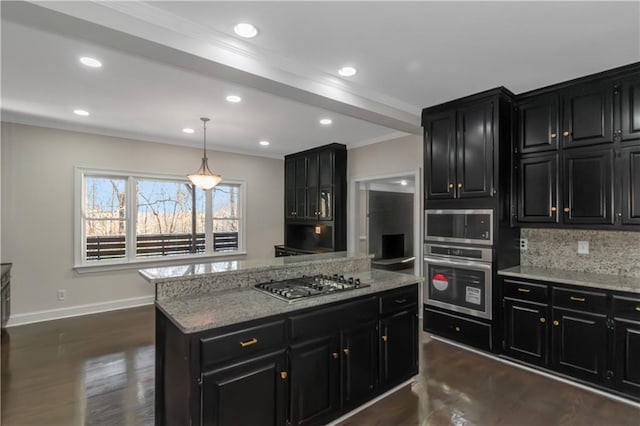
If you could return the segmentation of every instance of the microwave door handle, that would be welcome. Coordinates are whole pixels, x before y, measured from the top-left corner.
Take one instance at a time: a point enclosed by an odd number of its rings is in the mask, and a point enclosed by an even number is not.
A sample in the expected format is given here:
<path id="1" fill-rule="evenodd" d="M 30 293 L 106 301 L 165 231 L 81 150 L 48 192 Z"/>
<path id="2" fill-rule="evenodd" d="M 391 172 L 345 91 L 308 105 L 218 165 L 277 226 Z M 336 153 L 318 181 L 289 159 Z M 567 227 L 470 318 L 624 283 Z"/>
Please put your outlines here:
<path id="1" fill-rule="evenodd" d="M 482 270 L 491 271 L 492 267 L 491 264 L 487 264 L 478 262 L 457 260 L 442 259 L 425 256 L 424 259 L 425 262 L 440 266 L 455 266 L 470 267 L 478 270 Z"/>

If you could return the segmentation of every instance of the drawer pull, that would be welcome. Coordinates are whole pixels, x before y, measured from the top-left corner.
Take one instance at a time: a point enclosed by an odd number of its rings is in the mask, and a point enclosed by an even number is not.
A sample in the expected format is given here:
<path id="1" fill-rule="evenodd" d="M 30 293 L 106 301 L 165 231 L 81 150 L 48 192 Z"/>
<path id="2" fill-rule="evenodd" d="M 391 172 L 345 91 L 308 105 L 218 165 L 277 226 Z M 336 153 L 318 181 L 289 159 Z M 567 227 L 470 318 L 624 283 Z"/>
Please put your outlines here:
<path id="1" fill-rule="evenodd" d="M 559 326 L 559 322 L 556 320 L 554 320 L 553 323 L 554 326 Z"/>
<path id="2" fill-rule="evenodd" d="M 258 341 L 256 338 L 252 338 L 252 339 L 245 341 L 241 341 L 240 344 L 242 348 L 247 347 L 255 344 L 259 342 Z"/>
<path id="3" fill-rule="evenodd" d="M 388 336 L 384 335 L 382 336 L 382 340 L 386 343 L 388 340 Z"/>
<path id="4" fill-rule="evenodd" d="M 640 312 L 640 306 L 636 306 L 638 307 L 635 307 L 635 311 Z"/>
<path id="5" fill-rule="evenodd" d="M 539 321 L 544 324 L 545 322 L 546 324 L 546 318 L 542 317 L 540 317 Z"/>
<path id="6" fill-rule="evenodd" d="M 280 374 L 282 380 L 284 380 L 288 377 L 288 373 L 286 371 L 282 371 Z"/>
<path id="7" fill-rule="evenodd" d="M 459 326 L 456 326 L 455 329 L 456 332 L 460 332 L 460 330 L 461 330 Z"/>
<path id="8" fill-rule="evenodd" d="M 570 299 L 571 301 L 584 302 L 585 302 L 586 299 L 583 296 L 582 298 L 571 296 Z"/>
<path id="9" fill-rule="evenodd" d="M 530 293 L 531 290 L 529 289 L 521 288 L 517 288 L 517 291 L 524 293 Z"/>
<path id="10" fill-rule="evenodd" d="M 333 352 L 332 355 L 332 356 L 334 359 L 338 359 L 339 355 L 337 352 Z"/>
<path id="11" fill-rule="evenodd" d="M 396 298 L 395 303 L 399 304 L 403 304 L 403 303 L 407 302 L 407 299 L 397 299 Z"/>
<path id="12" fill-rule="evenodd" d="M 348 348 L 344 348 L 343 351 L 346 356 L 349 356 L 349 350 Z"/>

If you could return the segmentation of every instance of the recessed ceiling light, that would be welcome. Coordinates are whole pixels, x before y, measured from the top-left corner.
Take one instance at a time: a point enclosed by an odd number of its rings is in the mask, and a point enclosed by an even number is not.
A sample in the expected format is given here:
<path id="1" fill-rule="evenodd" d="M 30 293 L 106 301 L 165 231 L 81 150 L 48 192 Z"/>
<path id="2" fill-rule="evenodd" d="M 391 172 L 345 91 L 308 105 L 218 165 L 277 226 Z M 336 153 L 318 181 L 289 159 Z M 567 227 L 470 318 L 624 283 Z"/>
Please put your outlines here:
<path id="1" fill-rule="evenodd" d="M 407 180 L 401 180 L 400 183 L 403 186 L 407 186 L 408 184 Z"/>
<path id="2" fill-rule="evenodd" d="M 269 146 L 270 144 L 270 142 L 265 140 L 262 140 L 258 143 L 262 146 Z"/>
<path id="3" fill-rule="evenodd" d="M 332 124 L 332 120 L 328 118 L 324 118 L 319 121 L 321 125 L 328 125 Z"/>
<path id="4" fill-rule="evenodd" d="M 246 38 L 252 38 L 256 36 L 258 32 L 257 28 L 251 24 L 247 23 L 240 23 L 236 25 L 235 24 L 234 31 L 235 33 L 240 36 Z"/>
<path id="5" fill-rule="evenodd" d="M 190 128 L 183 128 L 183 132 L 188 134 L 192 134 L 194 133 L 194 129 Z"/>
<path id="6" fill-rule="evenodd" d="M 97 59 L 90 57 L 82 57 L 81 56 L 80 61 L 83 65 L 94 68 L 98 68 L 102 67 L 102 62 Z"/>
<path id="7" fill-rule="evenodd" d="M 242 100 L 241 97 L 234 95 L 230 95 L 226 97 L 226 99 L 227 101 L 233 103 L 237 103 L 241 101 Z"/>
<path id="8" fill-rule="evenodd" d="M 88 111 L 80 109 L 76 109 L 72 112 L 74 112 L 74 114 L 81 116 L 88 116 L 91 114 Z"/>
<path id="9" fill-rule="evenodd" d="M 341 68 L 338 70 L 339 75 L 346 77 L 349 77 L 355 75 L 357 72 L 356 68 L 350 66 L 346 66 Z"/>

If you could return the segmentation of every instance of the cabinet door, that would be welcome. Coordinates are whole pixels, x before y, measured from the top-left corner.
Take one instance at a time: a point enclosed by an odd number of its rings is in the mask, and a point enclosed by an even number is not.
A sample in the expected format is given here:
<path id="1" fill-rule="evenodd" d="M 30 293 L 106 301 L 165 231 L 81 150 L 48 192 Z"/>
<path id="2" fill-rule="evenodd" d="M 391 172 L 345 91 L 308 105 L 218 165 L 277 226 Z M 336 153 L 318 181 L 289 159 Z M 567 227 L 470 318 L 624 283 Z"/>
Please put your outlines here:
<path id="1" fill-rule="evenodd" d="M 505 326 L 505 353 L 516 358 L 529 363 L 546 366 L 548 361 L 547 347 L 548 333 L 547 323 L 548 317 L 548 305 L 509 299 L 505 299 L 504 304 Z"/>
<path id="2" fill-rule="evenodd" d="M 307 173 L 307 157 L 297 157 L 295 160 L 295 194 L 296 203 L 295 216 L 298 218 L 305 218 L 307 215 L 306 201 L 307 197 L 306 179 Z"/>
<path id="3" fill-rule="evenodd" d="M 417 315 L 416 310 L 413 309 L 397 313 L 380 321 L 380 383 L 382 390 L 388 389 L 396 385 L 418 373 L 418 348 Z"/>
<path id="4" fill-rule="evenodd" d="M 621 165 L 619 169 L 622 182 L 621 188 L 622 192 L 622 222 L 625 224 L 640 224 L 640 144 L 631 148 L 621 150 L 621 154 L 620 159 Z"/>
<path id="5" fill-rule="evenodd" d="M 296 217 L 296 210 L 297 206 L 296 199 L 296 163 L 295 159 L 289 158 L 285 160 L 285 217 L 291 219 Z"/>
<path id="6" fill-rule="evenodd" d="M 456 186 L 458 198 L 477 197 L 492 197 L 493 186 L 493 102 L 486 102 L 478 105 L 474 105 L 458 111 L 457 116 L 457 136 Z"/>
<path id="7" fill-rule="evenodd" d="M 621 128 L 616 132 L 620 137 L 622 141 L 636 140 L 640 138 L 640 78 L 636 77 L 622 82 L 619 93 L 621 97 L 620 113 L 621 117 Z"/>
<path id="8" fill-rule="evenodd" d="M 558 218 L 558 169 L 557 164 L 559 155 L 554 153 L 540 156 L 521 158 L 518 167 L 518 221 L 534 223 L 558 223 Z"/>
<path id="9" fill-rule="evenodd" d="M 614 220 L 613 213 L 613 153 L 611 149 L 598 150 L 587 149 L 587 150 L 565 151 L 564 156 L 564 166 L 565 200 L 563 210 L 564 222 L 570 224 L 613 224 Z"/>
<path id="10" fill-rule="evenodd" d="M 605 377 L 607 346 L 607 333 L 606 316 L 557 308 L 553 308 L 552 345 L 553 367 L 560 372 L 579 378 L 595 382 L 603 382 Z"/>
<path id="11" fill-rule="evenodd" d="M 286 425 L 286 419 L 286 358 L 284 354 L 279 354 L 248 361 L 228 367 L 203 373 L 202 380 L 202 425 L 230 426 L 241 425 Z M 246 409 L 249 402 L 252 409 Z"/>
<path id="12" fill-rule="evenodd" d="M 319 153 L 308 154 L 307 163 L 307 193 L 306 210 L 307 218 L 312 219 L 316 219 L 319 212 L 318 200 L 319 192 Z"/>
<path id="13" fill-rule="evenodd" d="M 358 405 L 372 397 L 377 391 L 376 386 L 378 371 L 378 343 L 377 321 L 371 321 L 343 331 L 341 336 L 342 364 L 342 399 L 343 407 L 347 410 Z"/>
<path id="14" fill-rule="evenodd" d="M 640 397 L 640 322 L 629 320 L 616 318 L 615 323 L 615 340 L 614 374 L 613 379 L 616 387 L 620 390 Z"/>
<path id="15" fill-rule="evenodd" d="M 425 199 L 450 199 L 455 197 L 455 181 L 456 177 L 455 166 L 455 152 L 456 148 L 455 127 L 455 113 L 453 111 L 442 114 L 433 116 L 426 121 L 424 131 L 425 178 Z"/>
<path id="16" fill-rule="evenodd" d="M 336 335 L 296 345 L 291 347 L 290 358 L 291 385 L 290 420 L 293 425 L 321 424 L 336 414 L 339 408 L 339 381 L 340 359 L 338 343 L 340 337 Z"/>
<path id="17" fill-rule="evenodd" d="M 602 84 L 586 83 L 567 90 L 563 94 L 563 101 L 564 105 L 563 112 L 562 140 L 565 148 L 582 146 L 613 142 L 613 98 L 614 88 L 612 84 Z"/>
<path id="18" fill-rule="evenodd" d="M 324 220 L 333 220 L 333 211 L 334 205 L 333 201 L 334 191 L 333 192 L 334 184 L 333 180 L 334 176 L 334 151 L 324 151 L 319 154 L 319 186 L 318 209 L 319 214 L 317 219 Z"/>
<path id="19" fill-rule="evenodd" d="M 529 153 L 552 150 L 558 150 L 559 130 L 558 126 L 559 120 L 558 95 L 554 93 L 535 97 L 524 100 L 518 104 L 518 115 L 519 119 L 518 136 L 519 149 L 520 153 Z"/>

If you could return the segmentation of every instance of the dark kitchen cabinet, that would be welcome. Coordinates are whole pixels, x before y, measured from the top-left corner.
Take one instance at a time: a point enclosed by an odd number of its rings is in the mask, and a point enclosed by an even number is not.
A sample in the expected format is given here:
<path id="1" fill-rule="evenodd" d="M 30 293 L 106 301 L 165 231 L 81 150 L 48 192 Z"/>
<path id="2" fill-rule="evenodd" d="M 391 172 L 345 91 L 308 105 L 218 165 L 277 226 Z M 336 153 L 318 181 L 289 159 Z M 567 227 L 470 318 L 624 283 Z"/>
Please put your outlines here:
<path id="1" fill-rule="evenodd" d="M 559 133 L 559 96 L 554 93 L 535 96 L 520 101 L 517 106 L 517 110 L 518 148 L 520 153 L 525 154 L 558 149 Z"/>
<path id="2" fill-rule="evenodd" d="M 614 177 L 613 156 L 613 151 L 609 149 L 595 150 L 589 149 L 566 151 L 564 155 L 564 204 L 563 211 L 565 224 L 614 224 L 613 188 Z"/>
<path id="3" fill-rule="evenodd" d="M 331 144 L 285 156 L 285 248 L 301 249 L 313 252 L 316 247 L 326 250 L 346 250 L 346 146 L 341 144 Z M 322 228 L 315 228 L 318 224 Z"/>
<path id="4" fill-rule="evenodd" d="M 512 299 L 505 299 L 504 304 L 505 329 L 504 342 L 504 349 L 506 354 L 529 363 L 544 366 L 548 365 L 548 305 L 544 304 Z"/>
<path id="5" fill-rule="evenodd" d="M 425 196 L 427 200 L 482 198 L 492 198 L 498 189 L 497 180 L 497 168 L 500 164 L 498 155 L 501 143 L 508 147 L 510 140 L 510 114 L 505 114 L 506 109 L 510 111 L 511 93 L 504 88 L 500 88 L 422 110 L 422 123 L 424 131 Z"/>
<path id="6" fill-rule="evenodd" d="M 613 83 L 609 81 L 602 82 L 592 82 L 573 85 L 560 92 L 563 104 L 562 135 L 563 148 L 576 147 L 613 142 L 613 122 L 614 96 L 615 88 Z"/>
<path id="7" fill-rule="evenodd" d="M 349 408 L 354 408 L 372 397 L 377 391 L 378 367 L 378 337 L 377 320 L 347 328 L 341 334 L 342 382 L 342 403 L 346 412 Z"/>
<path id="8" fill-rule="evenodd" d="M 411 309 L 400 311 L 382 319 L 380 323 L 380 382 L 383 389 L 389 389 L 418 373 L 417 310 L 415 306 Z"/>
<path id="9" fill-rule="evenodd" d="M 290 353 L 291 377 L 291 394 L 290 417 L 292 425 L 321 424 L 335 416 L 339 409 L 339 392 L 340 368 L 339 341 L 336 335 L 316 339 L 292 346 Z"/>
<path id="10" fill-rule="evenodd" d="M 621 215 L 623 224 L 629 224 L 640 225 L 640 144 L 631 147 L 623 148 L 620 153 L 620 165 L 618 169 L 621 177 L 621 183 L 620 187 L 622 192 L 621 203 L 621 211 L 618 213 Z"/>
<path id="11" fill-rule="evenodd" d="M 287 404 L 286 396 L 287 382 L 286 358 L 284 353 L 249 360 L 238 364 L 204 372 L 202 376 L 202 425 L 207 426 L 238 425 L 285 425 Z M 252 409 L 246 409 L 249 401 Z"/>
<path id="12" fill-rule="evenodd" d="M 558 208 L 559 204 L 558 193 L 558 153 L 525 157 L 520 159 L 518 166 L 518 182 L 517 191 L 518 221 L 523 222 L 554 223 L 558 222 Z"/>
<path id="13" fill-rule="evenodd" d="M 620 296 L 614 295 L 613 300 L 614 310 L 614 346 L 613 369 L 613 378 L 614 386 L 619 390 L 640 397 L 640 353 L 640 297 L 636 297 Z"/>
<path id="14" fill-rule="evenodd" d="M 634 78 L 626 79 L 622 81 L 617 91 L 617 95 L 620 96 L 620 112 L 619 125 L 615 132 L 615 136 L 619 138 L 623 142 L 632 141 L 640 139 L 640 77 L 636 76 Z"/>

